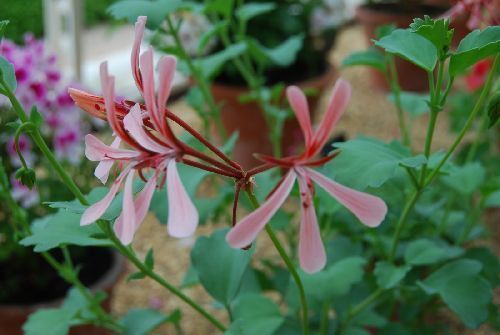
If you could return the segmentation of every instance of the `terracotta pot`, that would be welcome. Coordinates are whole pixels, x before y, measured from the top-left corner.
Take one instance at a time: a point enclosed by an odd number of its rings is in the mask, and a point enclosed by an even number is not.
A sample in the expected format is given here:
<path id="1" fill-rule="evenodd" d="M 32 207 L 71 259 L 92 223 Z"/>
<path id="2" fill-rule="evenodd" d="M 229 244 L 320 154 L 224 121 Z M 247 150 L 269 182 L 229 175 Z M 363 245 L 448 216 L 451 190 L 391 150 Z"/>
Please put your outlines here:
<path id="1" fill-rule="evenodd" d="M 248 92 L 246 87 L 233 86 L 220 83 L 213 83 L 212 88 L 212 92 L 217 103 L 221 103 L 223 106 L 221 112 L 222 123 L 228 135 L 238 131 L 239 136 L 234 148 L 232 157 L 244 167 L 249 168 L 259 165 L 261 163 L 253 157 L 253 153 L 258 153 L 272 155 L 273 153 L 265 118 L 263 112 L 256 102 L 242 103 L 239 101 L 239 97 Z M 321 94 L 326 87 L 333 82 L 336 72 L 332 65 L 323 75 L 302 82 L 292 83 L 302 88 L 312 88 L 317 90 L 318 94 L 313 96 L 309 96 L 308 99 L 312 119 L 314 119 L 314 114 L 318 104 Z M 295 118 L 291 118 L 285 122 L 282 139 L 282 151 L 283 155 L 288 154 L 303 143 L 303 139 L 300 127 Z"/>
<path id="2" fill-rule="evenodd" d="M 363 26 L 368 43 L 372 44 L 371 39 L 375 38 L 375 32 L 377 27 L 388 24 L 393 24 L 399 28 L 407 28 L 414 18 L 429 15 L 433 17 L 439 16 L 445 12 L 446 8 L 435 6 L 418 6 L 415 11 L 403 11 L 397 4 L 383 3 L 377 4 L 367 4 L 358 7 L 356 15 L 359 22 Z M 428 91 L 428 77 L 426 71 L 399 57 L 396 57 L 396 67 L 398 74 L 400 86 L 407 91 Z M 377 88 L 388 92 L 389 88 L 384 76 L 378 71 L 371 68 L 373 85 Z"/>
<path id="3" fill-rule="evenodd" d="M 36 304 L 22 305 L 5 304 L 5 305 L 0 304 L 0 335 L 23 335 L 22 326 L 30 314 L 41 308 L 54 308 L 60 306 L 63 300 L 55 300 Z M 104 291 L 109 297 L 102 303 L 105 310 L 110 311 L 110 304 L 112 297 L 112 293 L 115 286 L 125 271 L 125 259 L 120 255 L 114 251 L 112 252 L 113 260 L 112 265 L 109 269 L 90 289 Z M 113 333 L 105 329 L 92 326 L 80 326 L 71 328 L 70 335 L 111 335 Z"/>

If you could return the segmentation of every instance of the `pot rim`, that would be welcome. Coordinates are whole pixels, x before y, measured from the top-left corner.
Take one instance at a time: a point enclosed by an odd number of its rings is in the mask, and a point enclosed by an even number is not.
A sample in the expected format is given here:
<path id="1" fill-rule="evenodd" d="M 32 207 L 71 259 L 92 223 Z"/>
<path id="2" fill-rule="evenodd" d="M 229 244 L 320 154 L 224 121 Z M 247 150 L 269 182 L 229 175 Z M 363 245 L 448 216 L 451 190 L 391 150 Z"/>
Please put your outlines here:
<path id="1" fill-rule="evenodd" d="M 94 284 L 89 287 L 90 291 L 105 290 L 113 286 L 124 273 L 126 264 L 123 256 L 114 249 L 109 248 L 112 258 L 111 267 L 105 272 L 102 275 Z M 0 303 L 0 312 L 3 310 L 9 310 L 11 311 L 16 310 L 23 311 L 21 310 L 31 309 L 35 310 L 44 307 L 51 307 L 59 305 L 64 299 L 64 297 L 55 299 L 33 303 L 20 304 L 12 303 L 13 304 L 5 303 Z"/>

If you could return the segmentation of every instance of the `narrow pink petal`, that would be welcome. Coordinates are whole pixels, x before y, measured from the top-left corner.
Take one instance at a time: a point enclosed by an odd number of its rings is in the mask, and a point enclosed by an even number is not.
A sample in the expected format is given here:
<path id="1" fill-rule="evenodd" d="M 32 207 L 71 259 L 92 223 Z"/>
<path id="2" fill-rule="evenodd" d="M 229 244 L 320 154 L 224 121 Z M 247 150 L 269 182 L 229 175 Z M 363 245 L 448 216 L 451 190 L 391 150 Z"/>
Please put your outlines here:
<path id="1" fill-rule="evenodd" d="M 167 228 L 170 235 L 174 237 L 181 238 L 187 237 L 193 234 L 198 224 L 198 213 L 180 179 L 177 169 L 175 159 L 170 159 L 167 165 L 167 184 L 168 206 L 168 217 Z"/>
<path id="2" fill-rule="evenodd" d="M 331 180 L 319 173 L 311 169 L 306 169 L 308 176 L 312 179 L 338 201 L 348 209 L 364 224 L 370 227 L 377 227 L 383 220 L 387 212 L 387 207 L 384 201 L 378 197 L 352 189 L 337 183 Z"/>
<path id="3" fill-rule="evenodd" d="M 130 170 L 130 166 L 125 169 L 122 172 L 119 176 L 114 182 L 106 196 L 104 198 L 87 208 L 83 214 L 80 220 L 80 225 L 87 225 L 92 223 L 99 219 L 106 211 L 109 206 L 114 198 L 122 182 L 123 178 Z"/>
<path id="4" fill-rule="evenodd" d="M 69 88 L 68 92 L 70 96 L 77 106 L 84 110 L 86 112 L 95 117 L 103 118 L 104 114 L 105 107 L 103 98 L 80 90 L 73 88 Z"/>
<path id="5" fill-rule="evenodd" d="M 163 146 L 157 142 L 147 135 L 143 127 L 143 123 L 140 105 L 136 104 L 130 109 L 129 113 L 125 116 L 124 121 L 124 126 L 127 131 L 129 131 L 132 136 L 137 142 L 140 145 L 147 150 L 158 153 L 166 153 L 171 151 L 171 149 Z"/>
<path id="6" fill-rule="evenodd" d="M 141 154 L 135 151 L 131 150 L 116 148 L 109 146 L 105 144 L 95 136 L 91 134 L 87 134 L 85 137 L 85 154 L 88 159 L 92 161 L 101 161 L 107 159 L 129 159 L 137 157 Z"/>
<path id="7" fill-rule="evenodd" d="M 313 142 L 308 152 L 308 156 L 314 156 L 318 153 L 328 140 L 331 133 L 335 125 L 342 115 L 346 108 L 351 96 L 351 87 L 349 83 L 342 79 L 338 79 L 334 87 L 327 110 L 314 136 Z"/>
<path id="8" fill-rule="evenodd" d="M 143 82 L 143 97 L 145 101 L 146 108 L 157 130 L 161 130 L 161 125 L 158 114 L 155 97 L 154 73 L 153 64 L 153 51 L 150 47 L 148 50 L 141 55 L 140 58 L 141 71 Z"/>
<path id="9" fill-rule="evenodd" d="M 111 169 L 114 163 L 114 159 L 105 159 L 100 161 L 96 168 L 94 172 L 94 175 L 104 184 L 107 182 L 109 175 Z M 121 142 L 121 139 L 117 136 L 114 140 L 110 146 L 110 147 L 114 149 L 118 149 Z"/>
<path id="10" fill-rule="evenodd" d="M 103 92 L 103 96 L 105 105 L 107 121 L 112 129 L 116 134 L 120 134 L 119 124 L 116 116 L 114 86 L 114 80 L 115 80 L 113 76 L 109 76 L 108 71 L 107 62 L 103 62 L 100 66 L 100 72 L 101 84 Z"/>
<path id="11" fill-rule="evenodd" d="M 135 25 L 135 35 L 134 42 L 131 54 L 131 61 L 132 73 L 134 77 L 137 87 L 142 94 L 143 88 L 141 73 L 139 67 L 139 61 L 140 47 L 145 29 L 145 25 L 147 20 L 147 16 L 139 16 Z"/>
<path id="12" fill-rule="evenodd" d="M 226 237 L 227 242 L 234 248 L 244 248 L 254 241 L 258 234 L 279 209 L 282 205 L 290 193 L 296 178 L 296 174 L 290 169 L 280 185 L 270 197 L 260 205 L 260 207 L 239 221 L 229 232 Z"/>
<path id="13" fill-rule="evenodd" d="M 307 182 L 305 173 L 302 173 L 297 176 L 301 195 L 301 217 L 299 241 L 299 259 L 301 268 L 308 273 L 314 273 L 323 269 L 326 264 L 326 252 L 321 237 L 313 201 L 313 196 Z"/>
<path id="14" fill-rule="evenodd" d="M 136 230 L 136 213 L 135 206 L 133 198 L 133 190 L 132 188 L 135 171 L 133 170 L 128 173 L 125 183 L 123 200 L 122 211 L 120 217 L 116 221 L 114 226 L 114 230 L 121 243 L 125 245 L 129 245 L 132 241 Z"/>
<path id="15" fill-rule="evenodd" d="M 286 92 L 288 100 L 292 108 L 301 127 L 304 136 L 306 148 L 310 146 L 312 140 L 313 134 L 310 117 L 310 113 L 307 100 L 304 94 L 301 89 L 296 86 L 291 86 L 287 88 Z"/>
<path id="16" fill-rule="evenodd" d="M 136 212 L 136 230 L 147 215 L 152 198 L 157 184 L 157 174 L 156 174 L 150 178 L 144 187 L 138 195 L 134 203 Z"/>
<path id="17" fill-rule="evenodd" d="M 158 100 L 158 108 L 163 112 L 165 106 L 171 91 L 172 83 L 175 74 L 176 66 L 176 61 L 175 57 L 171 56 L 165 56 L 160 59 L 158 64 L 159 78 L 159 84 L 157 102 Z"/>

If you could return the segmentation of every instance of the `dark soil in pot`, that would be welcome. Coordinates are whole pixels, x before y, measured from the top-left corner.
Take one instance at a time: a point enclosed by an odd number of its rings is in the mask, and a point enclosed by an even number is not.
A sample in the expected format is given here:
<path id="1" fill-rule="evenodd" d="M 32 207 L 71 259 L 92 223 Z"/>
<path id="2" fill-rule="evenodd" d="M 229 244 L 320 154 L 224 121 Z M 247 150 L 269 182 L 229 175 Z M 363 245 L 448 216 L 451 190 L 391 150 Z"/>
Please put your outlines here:
<path id="1" fill-rule="evenodd" d="M 0 262 L 0 335 L 22 335 L 22 325 L 30 314 L 40 308 L 58 307 L 70 287 L 46 262 L 39 254 L 33 253 L 27 249 L 21 249 L 22 251 L 5 260 Z M 109 310 L 111 294 L 114 287 L 123 273 L 125 264 L 123 258 L 112 250 L 105 248 L 90 247 L 86 248 L 72 247 L 70 250 L 74 264 L 80 267 L 79 278 L 87 288 L 101 290 L 108 294 L 108 299 L 103 302 L 104 309 Z M 71 329 L 71 335 L 79 335 L 88 334 L 99 335 L 110 334 L 109 331 L 90 326 L 82 326 Z M 56 259 L 61 260 L 62 256 L 58 250 L 51 253 Z"/>
<path id="2" fill-rule="evenodd" d="M 383 25 L 392 24 L 399 28 L 407 28 L 414 18 L 426 15 L 433 17 L 437 17 L 445 13 L 447 7 L 426 5 L 402 5 L 398 3 L 378 3 L 374 4 L 368 4 L 358 7 L 357 14 L 358 21 L 364 28 L 366 37 L 369 43 L 375 38 L 375 32 L 378 27 Z M 396 66 L 400 84 L 403 90 L 412 91 L 428 91 L 428 77 L 425 71 L 410 63 L 396 56 Z M 384 77 L 380 72 L 372 69 L 372 77 L 374 86 L 382 90 L 388 90 L 388 86 Z"/>

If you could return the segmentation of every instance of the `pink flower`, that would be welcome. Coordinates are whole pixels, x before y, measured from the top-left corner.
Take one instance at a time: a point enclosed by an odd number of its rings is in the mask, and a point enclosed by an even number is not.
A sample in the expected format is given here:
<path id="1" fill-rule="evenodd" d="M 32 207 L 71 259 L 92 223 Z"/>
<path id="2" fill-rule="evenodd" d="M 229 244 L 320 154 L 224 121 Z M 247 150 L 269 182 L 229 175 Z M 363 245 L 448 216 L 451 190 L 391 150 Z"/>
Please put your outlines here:
<path id="1" fill-rule="evenodd" d="M 321 238 L 313 202 L 314 190 L 313 181 L 317 184 L 348 209 L 364 224 L 370 227 L 376 227 L 381 223 L 387 213 L 387 206 L 380 198 L 343 186 L 324 176 L 311 168 L 323 164 L 334 156 L 323 159 L 314 159 L 327 141 L 332 130 L 344 111 L 346 107 L 351 94 L 351 87 L 346 81 L 339 79 L 335 85 L 329 105 L 324 117 L 316 131 L 312 127 L 306 97 L 298 87 L 292 86 L 287 89 L 287 98 L 297 118 L 303 132 L 305 143 L 305 151 L 301 155 L 277 159 L 260 155 L 260 159 L 272 165 L 288 169 L 288 171 L 270 196 L 262 203 L 260 207 L 242 219 L 231 230 L 226 237 L 229 244 L 235 248 L 243 248 L 249 245 L 283 204 L 290 193 L 297 179 L 301 197 L 301 218 L 299 238 L 299 259 L 301 268 L 308 273 L 313 273 L 322 269 L 326 263 L 326 254 Z"/>
<path id="2" fill-rule="evenodd" d="M 115 164 L 123 169 L 113 183 L 107 195 L 101 200 L 88 208 L 81 218 L 81 225 L 87 225 L 99 219 L 107 210 L 122 184 L 124 189 L 122 212 L 115 222 L 114 231 L 124 245 L 131 243 L 134 235 L 147 213 L 155 189 L 166 181 L 169 204 L 167 229 L 170 235 L 176 237 L 187 237 L 193 233 L 198 223 L 198 213 L 187 193 L 178 174 L 176 160 L 181 157 L 184 149 L 174 136 L 165 117 L 166 110 L 165 105 L 170 93 L 176 63 L 175 58 L 168 56 L 161 58 L 158 64 L 160 75 L 157 95 L 155 97 L 155 88 L 153 68 L 153 50 L 149 49 L 140 55 L 140 45 L 145 27 L 146 17 L 139 17 L 136 24 L 135 39 L 131 57 L 132 70 L 137 86 L 145 101 L 145 107 L 128 101 L 116 104 L 114 90 L 114 77 L 108 75 L 107 63 L 101 64 L 101 81 L 104 99 L 75 89 L 69 90 L 71 96 L 77 105 L 93 115 L 101 117 L 105 116 L 116 137 L 110 147 L 91 134 L 85 137 L 86 148 L 85 152 L 87 159 L 99 162 L 94 174 L 105 184 L 111 169 Z M 152 172 L 142 190 L 134 197 L 132 185 L 136 174 L 145 180 L 144 169 Z M 128 149 L 120 148 L 122 142 L 128 145 Z"/>
<path id="3" fill-rule="evenodd" d="M 448 17 L 453 20 L 465 13 L 469 13 L 469 18 L 466 26 L 471 30 L 480 28 L 481 24 L 488 25 L 496 25 L 500 24 L 500 8 L 498 5 L 498 0 L 457 0 L 455 5 L 450 8 L 442 17 Z"/>

